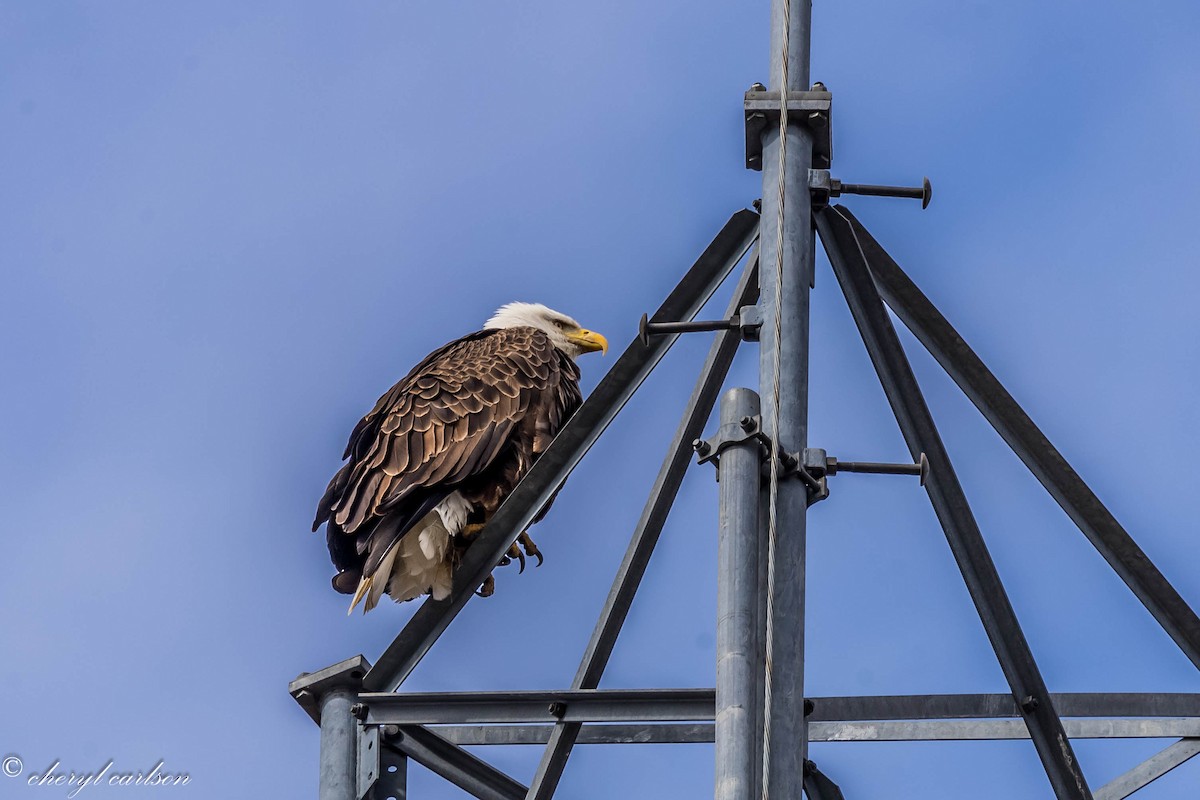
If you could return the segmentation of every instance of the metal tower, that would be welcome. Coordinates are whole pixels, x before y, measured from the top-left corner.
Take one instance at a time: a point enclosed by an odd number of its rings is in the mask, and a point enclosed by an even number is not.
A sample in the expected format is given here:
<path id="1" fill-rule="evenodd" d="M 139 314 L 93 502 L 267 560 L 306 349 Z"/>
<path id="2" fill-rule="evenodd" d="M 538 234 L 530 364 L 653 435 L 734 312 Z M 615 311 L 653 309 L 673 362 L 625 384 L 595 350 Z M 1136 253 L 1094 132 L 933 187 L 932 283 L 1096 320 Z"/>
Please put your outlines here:
<path id="1" fill-rule="evenodd" d="M 809 85 L 811 0 L 772 0 L 771 80 L 745 93 L 746 164 L 763 172 L 761 211 L 738 210 L 705 250 L 548 449 L 467 551 L 448 600 L 427 600 L 373 666 L 360 655 L 293 681 L 289 691 L 321 727 L 320 800 L 403 799 L 409 758 L 483 800 L 545 800 L 552 797 L 575 744 L 716 742 L 717 800 L 764 798 L 841 799 L 838 787 L 807 758 L 808 741 L 1031 739 L 1058 800 L 1119 800 L 1200 752 L 1200 694 L 1049 694 L 888 314 L 889 307 L 958 385 L 1189 658 L 1200 669 L 1200 619 L 943 316 L 847 208 L 829 203 L 844 193 L 930 199 L 929 183 L 915 189 L 847 184 L 831 177 L 831 95 L 822 84 Z M 399 693 L 405 679 L 679 336 L 701 330 L 718 331 L 569 691 Z M 1012 692 L 1007 694 L 811 698 L 804 695 L 805 510 L 828 495 L 828 479 L 844 471 L 919 475 Z M 601 690 L 597 687 L 692 456 L 718 466 L 720 485 L 717 674 L 716 689 Z M 910 464 L 843 463 L 807 443 L 809 300 L 816 240 L 820 238 L 914 461 Z M 1071 747 L 1072 738 L 1179 737 L 1180 741 L 1098 790 L 1090 789 Z M 533 784 L 526 787 L 462 748 L 478 744 L 546 744 Z M 720 425 L 712 438 L 700 438 L 740 342 L 759 341 L 760 392 L 732 388 L 721 400 Z M 694 321 L 706 301 L 742 261 L 746 261 L 724 320 Z"/>

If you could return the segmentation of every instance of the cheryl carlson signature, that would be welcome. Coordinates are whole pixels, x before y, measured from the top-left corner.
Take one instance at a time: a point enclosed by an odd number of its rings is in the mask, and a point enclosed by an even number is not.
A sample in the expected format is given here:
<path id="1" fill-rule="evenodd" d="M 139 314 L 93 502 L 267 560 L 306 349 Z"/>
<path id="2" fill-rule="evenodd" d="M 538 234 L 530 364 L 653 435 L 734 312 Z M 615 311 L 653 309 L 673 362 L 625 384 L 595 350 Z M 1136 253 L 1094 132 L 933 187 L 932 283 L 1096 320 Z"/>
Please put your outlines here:
<path id="1" fill-rule="evenodd" d="M 114 767 L 114 760 L 109 760 L 100 770 L 93 772 L 78 772 L 62 769 L 60 761 L 56 759 L 50 766 L 40 772 L 29 775 L 25 782 L 32 787 L 60 787 L 68 789 L 66 797 L 74 798 L 86 787 L 104 784 L 111 786 L 187 786 L 192 778 L 185 772 L 169 772 L 164 769 L 164 761 L 160 760 L 148 772 L 119 770 Z M 24 769 L 24 763 L 18 755 L 9 755 L 4 758 L 0 765 L 4 775 L 10 778 L 20 777 Z"/>

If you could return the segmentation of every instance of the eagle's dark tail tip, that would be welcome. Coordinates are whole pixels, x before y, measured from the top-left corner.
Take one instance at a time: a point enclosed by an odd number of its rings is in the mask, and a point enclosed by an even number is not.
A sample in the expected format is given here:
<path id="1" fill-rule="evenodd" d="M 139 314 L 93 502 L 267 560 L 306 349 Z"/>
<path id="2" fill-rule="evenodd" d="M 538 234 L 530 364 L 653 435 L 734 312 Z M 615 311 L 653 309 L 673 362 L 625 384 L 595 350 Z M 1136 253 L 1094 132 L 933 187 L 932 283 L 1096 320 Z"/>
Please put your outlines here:
<path id="1" fill-rule="evenodd" d="M 332 578 L 332 586 L 338 592 L 344 594 L 354 594 L 361 580 L 361 573 L 356 570 L 346 570 L 339 573 Z"/>

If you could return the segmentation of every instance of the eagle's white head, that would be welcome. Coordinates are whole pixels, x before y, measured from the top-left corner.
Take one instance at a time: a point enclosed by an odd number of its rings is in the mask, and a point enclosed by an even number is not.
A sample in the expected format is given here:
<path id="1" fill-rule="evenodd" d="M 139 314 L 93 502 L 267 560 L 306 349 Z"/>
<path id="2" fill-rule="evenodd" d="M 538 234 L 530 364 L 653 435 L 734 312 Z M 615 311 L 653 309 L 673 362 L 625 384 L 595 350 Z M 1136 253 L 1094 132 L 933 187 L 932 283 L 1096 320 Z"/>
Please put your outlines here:
<path id="1" fill-rule="evenodd" d="M 484 325 L 484 329 L 498 329 L 528 326 L 544 331 L 549 337 L 552 344 L 573 359 L 586 352 L 607 351 L 608 343 L 602 335 L 582 328 L 573 318 L 540 304 L 520 302 L 514 302 L 502 306 Z"/>

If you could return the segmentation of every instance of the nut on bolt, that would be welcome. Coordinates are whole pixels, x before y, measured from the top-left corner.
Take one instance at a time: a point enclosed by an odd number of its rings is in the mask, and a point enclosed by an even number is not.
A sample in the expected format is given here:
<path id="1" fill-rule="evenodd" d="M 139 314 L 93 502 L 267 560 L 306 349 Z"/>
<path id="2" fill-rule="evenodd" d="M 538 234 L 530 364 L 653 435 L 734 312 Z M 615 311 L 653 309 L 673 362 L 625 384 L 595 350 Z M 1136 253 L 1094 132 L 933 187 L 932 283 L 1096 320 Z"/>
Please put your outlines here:
<path id="1" fill-rule="evenodd" d="M 350 714 L 361 722 L 366 720 L 368 711 L 367 705 L 360 703 L 355 703 L 350 708 Z"/>
<path id="2" fill-rule="evenodd" d="M 750 432 L 754 430 L 756 426 L 756 422 L 752 416 L 743 416 L 739 422 L 740 427 L 746 432 Z"/>
<path id="3" fill-rule="evenodd" d="M 711 447 L 707 442 L 702 439 L 695 439 L 692 444 L 694 451 L 701 456 L 707 455 L 710 451 Z"/>
<path id="4" fill-rule="evenodd" d="M 566 712 L 566 704 L 562 702 L 555 702 L 550 704 L 548 709 L 550 714 L 559 720 L 564 717 Z"/>
<path id="5" fill-rule="evenodd" d="M 1040 704 L 1038 699 L 1031 695 L 1026 697 L 1021 701 L 1020 706 L 1025 713 L 1032 714 L 1039 708 Z"/>

